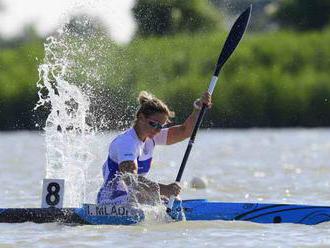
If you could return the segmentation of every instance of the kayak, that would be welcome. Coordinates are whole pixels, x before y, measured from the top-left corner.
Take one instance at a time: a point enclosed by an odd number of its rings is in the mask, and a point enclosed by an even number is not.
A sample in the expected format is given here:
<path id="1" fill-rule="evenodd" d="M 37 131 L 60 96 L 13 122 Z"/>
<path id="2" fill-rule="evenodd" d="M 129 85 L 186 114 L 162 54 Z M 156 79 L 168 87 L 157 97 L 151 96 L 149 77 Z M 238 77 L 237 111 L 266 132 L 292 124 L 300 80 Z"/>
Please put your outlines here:
<path id="1" fill-rule="evenodd" d="M 325 222 L 330 221 L 330 206 L 321 206 L 290 204 L 243 203 L 236 203 L 209 201 L 205 199 L 194 199 L 190 200 L 176 201 L 170 215 L 175 220 L 179 221 L 183 220 L 188 221 L 214 221 L 218 220 L 231 221 L 247 221 L 259 223 L 287 223 L 313 225 Z M 137 224 L 145 220 L 144 212 L 140 209 L 132 207 L 120 205 L 107 205 L 83 204 L 83 206 L 78 208 L 56 208 L 52 207 L 46 208 L 0 208 L 0 223 L 20 223 L 24 222 L 45 223 L 55 222 L 76 225 L 132 225 Z"/>

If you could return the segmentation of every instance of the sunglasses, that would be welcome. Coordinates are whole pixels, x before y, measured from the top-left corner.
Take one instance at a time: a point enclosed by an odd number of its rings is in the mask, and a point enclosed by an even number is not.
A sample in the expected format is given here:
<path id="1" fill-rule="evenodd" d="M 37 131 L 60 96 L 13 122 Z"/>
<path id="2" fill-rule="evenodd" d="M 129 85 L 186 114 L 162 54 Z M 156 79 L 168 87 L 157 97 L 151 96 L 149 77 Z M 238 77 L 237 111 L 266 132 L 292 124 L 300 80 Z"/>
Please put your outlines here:
<path id="1" fill-rule="evenodd" d="M 163 125 L 156 121 L 150 120 L 149 118 L 148 122 L 149 126 L 155 129 L 162 129 L 167 127 L 167 123 L 163 124 Z"/>

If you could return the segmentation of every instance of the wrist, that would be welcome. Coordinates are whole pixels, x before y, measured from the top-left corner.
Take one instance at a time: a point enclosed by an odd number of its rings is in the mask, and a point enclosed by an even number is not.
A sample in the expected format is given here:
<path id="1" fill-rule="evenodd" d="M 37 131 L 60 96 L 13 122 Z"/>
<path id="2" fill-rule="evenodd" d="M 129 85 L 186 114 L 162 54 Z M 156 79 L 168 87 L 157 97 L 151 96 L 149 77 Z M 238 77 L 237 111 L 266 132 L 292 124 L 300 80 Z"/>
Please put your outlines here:
<path id="1" fill-rule="evenodd" d="M 160 188 L 160 194 L 168 197 L 169 194 L 168 185 L 163 184 L 159 184 Z"/>

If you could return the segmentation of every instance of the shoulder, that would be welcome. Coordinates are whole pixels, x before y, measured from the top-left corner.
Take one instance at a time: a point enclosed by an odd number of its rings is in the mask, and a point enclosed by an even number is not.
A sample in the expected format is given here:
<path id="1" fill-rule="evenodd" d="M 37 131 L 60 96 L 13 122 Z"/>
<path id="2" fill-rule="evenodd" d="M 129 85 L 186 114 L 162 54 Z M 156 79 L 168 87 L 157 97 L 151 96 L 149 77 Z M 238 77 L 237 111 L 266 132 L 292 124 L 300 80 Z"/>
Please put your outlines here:
<path id="1" fill-rule="evenodd" d="M 114 150 L 118 152 L 130 151 L 134 151 L 138 150 L 141 145 L 142 141 L 141 143 L 135 136 L 136 136 L 133 129 L 132 131 L 132 128 L 130 128 L 117 136 L 112 142 L 110 146 L 110 150 Z"/>
<path id="2" fill-rule="evenodd" d="M 139 148 L 139 144 L 130 133 L 130 129 L 127 130 L 120 134 L 114 139 L 110 145 L 109 153 L 111 158 L 115 160 L 115 161 L 119 163 L 123 161 L 134 161 L 138 155 Z"/>
<path id="3" fill-rule="evenodd" d="M 118 135 L 117 136 L 111 143 L 114 144 L 125 144 L 134 143 L 135 141 L 133 134 L 132 136 L 132 132 L 131 128 L 123 132 Z"/>

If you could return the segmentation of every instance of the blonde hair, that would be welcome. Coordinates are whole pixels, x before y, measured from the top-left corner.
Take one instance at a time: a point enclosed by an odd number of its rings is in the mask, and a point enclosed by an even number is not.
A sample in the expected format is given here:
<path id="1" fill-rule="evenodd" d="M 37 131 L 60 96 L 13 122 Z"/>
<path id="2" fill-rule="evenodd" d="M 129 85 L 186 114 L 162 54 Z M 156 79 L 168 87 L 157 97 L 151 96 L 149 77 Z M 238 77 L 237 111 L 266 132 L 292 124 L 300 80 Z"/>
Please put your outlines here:
<path id="1" fill-rule="evenodd" d="M 175 115 L 175 113 L 169 109 L 167 105 L 162 101 L 150 93 L 146 91 L 141 91 L 139 94 L 138 99 L 137 99 L 140 105 L 138 110 L 136 113 L 136 120 L 140 114 L 142 114 L 147 117 L 148 117 L 156 113 L 161 113 L 166 114 L 169 118 L 173 118 Z"/>

